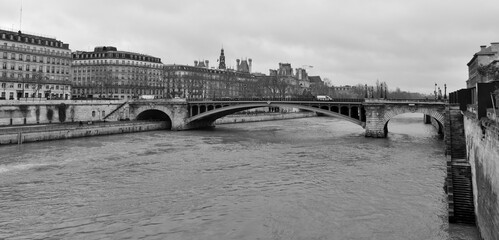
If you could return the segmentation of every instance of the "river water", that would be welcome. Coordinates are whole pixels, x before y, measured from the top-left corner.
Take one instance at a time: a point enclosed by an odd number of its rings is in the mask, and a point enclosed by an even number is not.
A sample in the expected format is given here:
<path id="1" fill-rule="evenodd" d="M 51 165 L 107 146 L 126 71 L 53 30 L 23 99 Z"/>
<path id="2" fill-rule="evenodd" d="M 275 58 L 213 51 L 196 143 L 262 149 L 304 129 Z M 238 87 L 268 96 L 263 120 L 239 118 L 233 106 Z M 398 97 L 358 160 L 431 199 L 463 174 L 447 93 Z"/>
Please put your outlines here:
<path id="1" fill-rule="evenodd" d="M 439 138 L 431 125 L 423 125 L 421 115 L 403 115 L 390 121 L 388 139 L 364 138 L 364 129 L 351 123 L 326 117 L 252 123 L 221 125 L 212 130 L 174 132 L 160 131 L 36 143 L 0 147 L 0 239 L 262 239 L 436 239 L 478 239 L 475 227 L 448 224 L 446 196 L 443 189 L 446 172 L 443 141 Z"/>

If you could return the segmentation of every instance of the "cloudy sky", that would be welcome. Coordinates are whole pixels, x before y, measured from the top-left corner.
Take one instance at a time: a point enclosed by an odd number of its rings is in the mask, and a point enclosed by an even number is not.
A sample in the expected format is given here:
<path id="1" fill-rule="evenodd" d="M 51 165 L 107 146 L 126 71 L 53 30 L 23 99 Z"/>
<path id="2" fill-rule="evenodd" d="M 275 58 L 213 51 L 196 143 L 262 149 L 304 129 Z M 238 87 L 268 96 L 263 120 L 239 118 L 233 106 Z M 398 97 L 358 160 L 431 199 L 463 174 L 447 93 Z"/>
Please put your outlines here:
<path id="1" fill-rule="evenodd" d="M 236 58 L 253 58 L 253 71 L 268 73 L 268 69 L 276 69 L 279 62 L 290 63 L 294 68 L 306 66 L 310 74 L 330 79 L 334 85 L 374 84 L 377 80 L 386 82 L 391 90 L 398 86 L 403 90 L 432 93 L 435 82 L 439 85 L 447 84 L 449 92 L 465 87 L 467 76 L 467 63 L 478 50 L 480 45 L 488 45 L 492 42 L 499 42 L 499 2 L 495 0 L 375 0 L 301 0 L 147 0 L 143 1 L 133 0 L 0 0 L 0 27 L 6 29 L 21 29 L 26 32 L 52 36 L 70 45 L 73 51 L 79 50 L 88 51 L 97 46 L 115 46 L 120 50 L 130 51 L 160 57 L 165 64 L 185 64 L 192 65 L 194 60 L 209 60 L 211 66 L 215 66 L 222 45 L 225 51 L 227 65 L 234 67 Z M 22 6 L 22 23 L 20 24 L 21 2 Z"/>

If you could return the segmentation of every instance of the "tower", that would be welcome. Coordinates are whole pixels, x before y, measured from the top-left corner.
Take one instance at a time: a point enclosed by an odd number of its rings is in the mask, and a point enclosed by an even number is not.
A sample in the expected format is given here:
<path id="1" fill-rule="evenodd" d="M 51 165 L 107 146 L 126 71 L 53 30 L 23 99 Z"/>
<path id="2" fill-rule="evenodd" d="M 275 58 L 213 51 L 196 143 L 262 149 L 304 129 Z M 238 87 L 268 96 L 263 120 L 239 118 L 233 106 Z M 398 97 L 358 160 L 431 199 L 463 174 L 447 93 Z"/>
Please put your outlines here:
<path id="1" fill-rule="evenodd" d="M 218 69 L 226 69 L 225 61 L 224 50 L 222 47 L 221 52 L 219 60 L 219 65 Z"/>

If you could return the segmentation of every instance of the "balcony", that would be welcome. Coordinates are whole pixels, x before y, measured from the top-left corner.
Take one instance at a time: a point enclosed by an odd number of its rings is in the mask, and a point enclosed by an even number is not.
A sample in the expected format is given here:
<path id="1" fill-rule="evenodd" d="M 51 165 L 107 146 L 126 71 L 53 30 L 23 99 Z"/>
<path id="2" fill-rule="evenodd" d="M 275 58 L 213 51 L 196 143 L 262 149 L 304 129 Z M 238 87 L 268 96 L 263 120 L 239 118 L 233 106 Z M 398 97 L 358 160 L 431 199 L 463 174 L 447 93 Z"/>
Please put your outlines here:
<path id="1" fill-rule="evenodd" d="M 0 50 L 7 50 L 20 52 L 27 53 L 38 54 L 42 54 L 54 56 L 64 57 L 71 58 L 71 54 L 69 51 L 66 53 L 62 52 L 56 53 L 58 52 L 52 52 L 49 50 L 45 50 L 45 51 L 33 49 L 22 48 L 10 46 L 0 45 Z"/>

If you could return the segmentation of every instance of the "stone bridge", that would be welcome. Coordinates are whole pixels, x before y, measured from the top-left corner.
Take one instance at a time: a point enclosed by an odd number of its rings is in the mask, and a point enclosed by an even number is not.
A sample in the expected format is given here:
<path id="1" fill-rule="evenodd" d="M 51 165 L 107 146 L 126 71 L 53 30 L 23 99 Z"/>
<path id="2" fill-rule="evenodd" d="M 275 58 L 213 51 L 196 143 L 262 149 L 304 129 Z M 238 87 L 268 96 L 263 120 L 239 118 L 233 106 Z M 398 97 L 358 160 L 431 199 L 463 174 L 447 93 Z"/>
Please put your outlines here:
<path id="1" fill-rule="evenodd" d="M 438 124 L 440 133 L 446 124 L 446 103 L 433 101 L 368 99 L 338 99 L 330 101 L 290 100 L 222 100 L 218 101 L 208 100 L 193 101 L 182 99 L 156 99 L 154 100 L 136 100 L 130 101 L 110 100 L 76 101 L 78 100 L 29 102 L 17 101 L 8 101 L 0 105 L 0 125 L 15 125 L 48 124 L 57 122 L 100 121 L 139 120 L 159 120 L 168 122 L 168 129 L 175 130 L 182 130 L 212 127 L 216 119 L 241 111 L 261 107 L 295 108 L 345 120 L 364 128 L 366 137 L 387 137 L 388 123 L 394 116 L 405 113 L 422 113 L 433 118 Z"/>
<path id="2" fill-rule="evenodd" d="M 128 103 L 130 118 L 139 120 L 150 119 L 154 119 L 170 121 L 172 130 L 179 130 L 194 129 L 214 126 L 215 120 L 222 117 L 241 111 L 256 108 L 268 107 L 295 108 L 337 118 L 351 122 L 365 128 L 365 137 L 383 138 L 387 136 L 388 130 L 388 123 L 394 116 L 406 113 L 422 113 L 433 118 L 439 124 L 439 133 L 444 129 L 445 119 L 446 103 L 433 101 L 421 100 L 396 100 L 374 99 L 342 99 L 330 101 L 314 101 L 272 100 L 250 101 L 239 100 L 235 101 L 227 100 L 223 101 L 212 101 L 204 100 L 194 101 L 178 100 L 174 101 L 160 100 L 139 100 Z"/>

